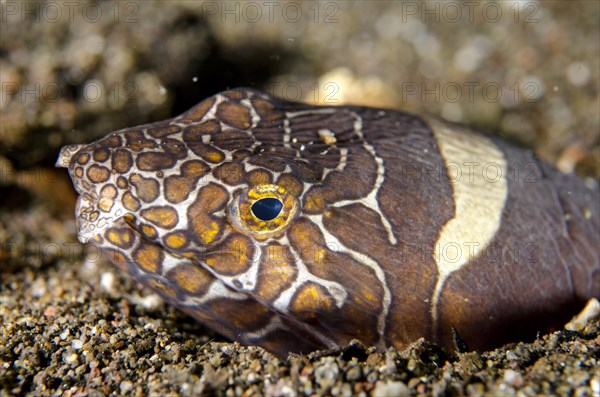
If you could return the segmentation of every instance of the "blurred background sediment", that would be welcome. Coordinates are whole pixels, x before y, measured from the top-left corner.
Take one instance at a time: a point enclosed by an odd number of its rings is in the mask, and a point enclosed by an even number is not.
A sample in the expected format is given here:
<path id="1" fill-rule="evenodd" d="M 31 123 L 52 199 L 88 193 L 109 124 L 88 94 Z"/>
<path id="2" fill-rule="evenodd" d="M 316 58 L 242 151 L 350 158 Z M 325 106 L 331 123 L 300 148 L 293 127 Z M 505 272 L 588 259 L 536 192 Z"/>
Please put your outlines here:
<path id="1" fill-rule="evenodd" d="M 172 1 L 0 1 L 0 298 L 3 323 L 22 321 L 45 330 L 43 320 L 58 315 L 48 309 L 78 311 L 77 301 L 87 310 L 102 293 L 114 298 L 111 308 L 96 307 L 96 311 L 120 312 L 125 319 L 130 308 L 120 300 L 124 293 L 133 301 L 144 295 L 125 279 L 113 279 L 110 266 L 98 261 L 91 265 L 90 253 L 76 242 L 73 212 L 76 197 L 64 169 L 53 168 L 60 147 L 67 144 L 88 143 L 112 131 L 175 116 L 205 98 L 224 89 L 247 85 L 287 99 L 328 105 L 353 104 L 395 108 L 433 115 L 495 133 L 529 148 L 567 173 L 575 171 L 592 182 L 600 176 L 600 2 L 594 0 L 558 1 Z M 17 382 L 12 390 L 21 390 L 15 374 L 0 369 L 0 379 Z M 157 319 L 168 315 L 151 309 L 149 314 Z M 18 338 L 18 331 L 4 333 L 5 338 Z M 0 359 L 13 356 L 0 348 Z"/>

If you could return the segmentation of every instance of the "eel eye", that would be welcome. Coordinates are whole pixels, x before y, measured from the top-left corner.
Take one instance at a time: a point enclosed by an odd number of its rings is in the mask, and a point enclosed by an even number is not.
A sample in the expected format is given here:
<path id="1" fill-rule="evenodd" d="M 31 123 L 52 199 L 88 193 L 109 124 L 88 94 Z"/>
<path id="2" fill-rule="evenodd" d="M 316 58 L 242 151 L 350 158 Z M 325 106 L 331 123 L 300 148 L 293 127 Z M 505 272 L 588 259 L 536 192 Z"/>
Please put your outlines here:
<path id="1" fill-rule="evenodd" d="M 256 201 L 251 208 L 252 212 L 255 216 L 261 220 L 265 221 L 269 221 L 277 217 L 280 213 L 283 207 L 282 203 L 279 199 L 275 198 L 268 197 Z"/>
<path id="2" fill-rule="evenodd" d="M 233 199 L 228 209 L 228 217 L 231 224 L 241 232 L 261 238 L 267 238 L 281 233 L 286 230 L 299 213 L 299 203 L 295 196 L 288 193 L 284 187 L 271 184 L 264 184 L 245 189 Z"/>

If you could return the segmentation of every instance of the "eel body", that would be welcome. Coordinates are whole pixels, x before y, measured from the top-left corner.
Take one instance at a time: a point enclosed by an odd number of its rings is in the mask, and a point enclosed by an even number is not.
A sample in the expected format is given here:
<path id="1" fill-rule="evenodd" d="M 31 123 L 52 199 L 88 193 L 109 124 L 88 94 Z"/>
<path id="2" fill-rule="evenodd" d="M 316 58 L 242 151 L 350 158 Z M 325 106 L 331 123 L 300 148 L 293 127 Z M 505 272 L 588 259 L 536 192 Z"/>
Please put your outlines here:
<path id="1" fill-rule="evenodd" d="M 600 200 L 597 188 L 587 186 L 575 176 L 563 174 L 525 150 L 462 127 L 392 110 L 345 106 L 321 107 L 284 101 L 251 89 L 235 89 L 208 98 L 176 118 L 117 131 L 91 144 L 64 146 L 56 165 L 67 167 L 79 196 L 76 212 L 79 240 L 97 245 L 112 262 L 188 314 L 231 339 L 263 347 L 281 355 L 339 346 L 355 338 L 369 345 L 401 347 L 421 337 L 452 349 L 454 328 L 471 349 L 484 350 L 511 341 L 532 339 L 538 333 L 560 327 L 582 308 L 590 298 L 600 298 Z"/>

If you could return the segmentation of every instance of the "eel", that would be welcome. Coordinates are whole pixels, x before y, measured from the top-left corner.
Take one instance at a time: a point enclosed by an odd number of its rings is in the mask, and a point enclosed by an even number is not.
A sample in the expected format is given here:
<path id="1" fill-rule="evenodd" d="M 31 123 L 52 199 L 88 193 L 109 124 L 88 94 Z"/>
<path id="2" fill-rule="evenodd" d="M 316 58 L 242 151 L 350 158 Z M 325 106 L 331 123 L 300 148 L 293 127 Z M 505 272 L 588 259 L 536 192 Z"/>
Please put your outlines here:
<path id="1" fill-rule="evenodd" d="M 239 88 L 215 94 L 175 118 L 117 131 L 91 144 L 63 146 L 56 166 L 67 167 L 79 197 L 75 211 L 79 241 L 97 246 L 113 263 L 172 304 L 225 337 L 247 345 L 257 345 L 282 356 L 342 346 L 355 339 L 384 350 L 391 345 L 401 348 L 421 337 L 452 350 L 459 337 L 471 350 L 486 350 L 508 342 L 533 339 L 537 333 L 559 328 L 591 299 L 600 297 L 600 191 L 536 158 L 532 152 L 464 127 L 393 110 L 353 106 L 315 106 L 282 100 L 253 89 Z"/>

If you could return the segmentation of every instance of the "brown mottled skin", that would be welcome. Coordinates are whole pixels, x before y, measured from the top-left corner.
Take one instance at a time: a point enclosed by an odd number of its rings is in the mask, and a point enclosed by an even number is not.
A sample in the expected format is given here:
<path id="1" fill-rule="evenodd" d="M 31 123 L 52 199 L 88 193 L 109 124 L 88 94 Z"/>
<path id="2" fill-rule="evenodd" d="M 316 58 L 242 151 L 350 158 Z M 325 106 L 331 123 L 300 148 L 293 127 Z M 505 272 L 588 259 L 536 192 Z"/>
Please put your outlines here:
<path id="1" fill-rule="evenodd" d="M 114 132 L 92 144 L 64 147 L 57 164 L 68 168 L 80 198 L 76 212 L 80 239 L 99 246 L 111 261 L 190 315 L 233 340 L 262 346 L 281 355 L 342 345 L 354 338 L 381 348 L 391 345 L 399 347 L 423 337 L 452 349 L 451 326 L 472 349 L 487 349 L 509 341 L 530 339 L 538 332 L 560 327 L 591 298 L 600 297 L 599 193 L 571 175 L 564 175 L 526 151 L 486 137 L 488 149 L 506 161 L 505 200 L 483 192 L 473 206 L 458 207 L 456 198 L 470 195 L 469 184 L 463 194 L 448 172 L 449 160 L 440 149 L 443 138 L 426 119 L 397 111 L 355 107 L 318 107 L 284 101 L 250 89 L 236 89 L 212 96 L 176 118 Z M 435 261 L 434 247 L 449 220 L 494 212 L 485 206 L 488 201 L 499 207 L 497 226 L 492 219 L 484 226 L 493 232 L 482 250 L 446 276 L 436 299 L 434 292 L 442 267 Z M 251 205 L 265 198 L 276 198 L 283 207 L 273 220 L 259 219 Z M 449 126 L 451 138 L 446 144 L 453 150 L 453 140 L 477 143 L 466 130 Z"/>

